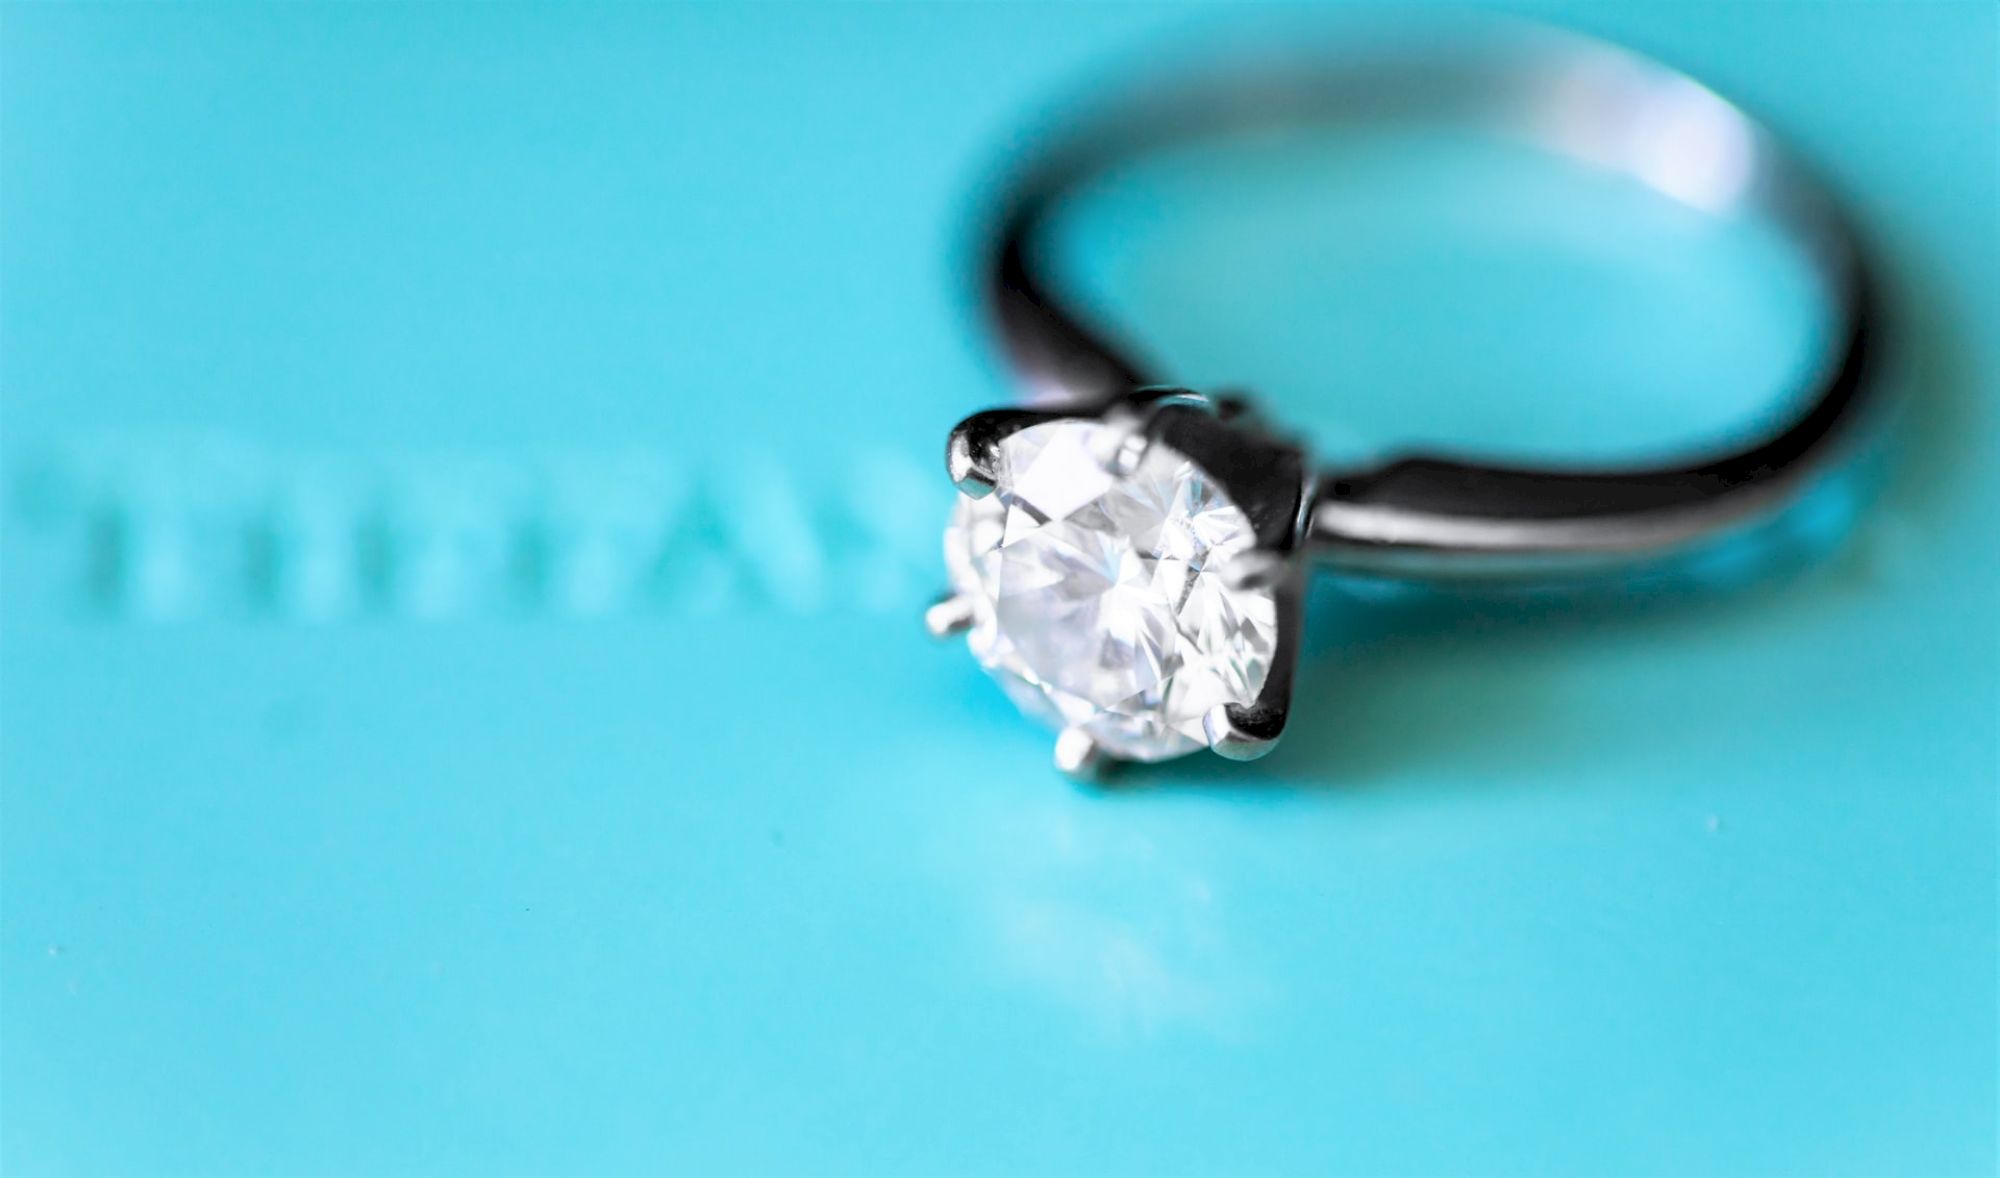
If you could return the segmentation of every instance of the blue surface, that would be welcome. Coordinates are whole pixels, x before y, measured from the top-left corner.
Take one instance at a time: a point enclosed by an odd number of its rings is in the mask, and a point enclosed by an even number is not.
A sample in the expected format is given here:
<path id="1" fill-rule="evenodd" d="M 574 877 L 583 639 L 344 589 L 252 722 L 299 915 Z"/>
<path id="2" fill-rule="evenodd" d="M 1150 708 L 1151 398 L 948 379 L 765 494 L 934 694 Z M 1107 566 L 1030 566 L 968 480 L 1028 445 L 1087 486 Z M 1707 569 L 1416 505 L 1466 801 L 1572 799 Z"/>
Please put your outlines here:
<path id="1" fill-rule="evenodd" d="M 1989 5 L 1575 5 L 1533 8 L 1663 55 L 1772 116 L 1849 192 L 1881 244 L 1908 333 L 1904 443 L 1850 542 L 1785 575 L 1724 595 L 1370 601 L 1322 593 L 1299 731 L 1255 767 L 1191 761 L 1113 795 L 1074 790 L 1050 774 L 1047 735 L 1020 720 L 963 655 L 917 637 L 947 497 L 934 452 L 948 422 L 1000 393 L 965 319 L 962 219 L 995 154 L 1036 104 L 1098 63 L 1215 16 L 1141 6 L 555 7 L 7 5 L 0 14 L 0 380 L 5 399 L 0 901 L 0 1165 L 8 1174 L 975 1172 L 1975 1174 L 1995 1168 L 1995 794 L 2000 693 L 1995 11 Z M 1255 234 L 1295 223 L 1224 193 L 1128 177 L 1072 227 L 1093 289 L 1164 330 L 1199 379 L 1248 379 L 1356 448 L 1418 436 L 1585 453 L 1746 424 L 1736 380 L 1785 366 L 1782 302 L 1662 261 L 1642 280 L 1581 248 L 1576 218 L 1501 226 L 1561 238 L 1564 270 L 1425 246 L 1419 218 L 1375 254 L 1326 233 L 1310 249 L 1371 274 L 1361 299 Z M 1209 257 L 1265 266 L 1225 298 L 1189 279 Z M 1686 232 L 1637 212 L 1606 247 Z M 1220 217 L 1174 243 L 1173 201 Z M 1471 260 L 1474 295 L 1427 266 Z M 1726 265 L 1757 247 L 1697 236 Z M 1415 313 L 1455 297 L 1452 327 Z"/>

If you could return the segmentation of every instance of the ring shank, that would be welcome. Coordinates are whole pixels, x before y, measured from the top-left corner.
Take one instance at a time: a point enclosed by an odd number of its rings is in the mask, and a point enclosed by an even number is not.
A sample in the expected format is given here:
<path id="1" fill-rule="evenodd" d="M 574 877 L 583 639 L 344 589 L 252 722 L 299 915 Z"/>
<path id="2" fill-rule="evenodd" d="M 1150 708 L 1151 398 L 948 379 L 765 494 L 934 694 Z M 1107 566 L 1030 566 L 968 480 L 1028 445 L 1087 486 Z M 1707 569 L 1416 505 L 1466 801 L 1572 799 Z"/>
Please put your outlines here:
<path id="1" fill-rule="evenodd" d="M 1116 162 L 1189 140 L 1302 124 L 1370 127 L 1444 120 L 1628 175 L 1669 197 L 1714 216 L 1767 222 L 1806 258 L 1831 310 L 1831 326 L 1791 419 L 1753 443 L 1647 468 L 1538 469 L 1443 456 L 1410 456 L 1368 469 L 1327 471 L 1320 479 L 1304 539 L 1321 562 L 1360 571 L 1431 578 L 1476 578 L 1541 573 L 1552 567 L 1617 565 L 1656 558 L 1772 513 L 1833 462 L 1874 389 L 1876 314 L 1855 238 L 1827 194 L 1746 114 L 1685 76 L 1602 43 L 1541 29 L 1510 28 L 1506 36 L 1459 43 L 1432 39 L 1417 49 L 1340 60 L 1294 52 L 1176 78 L 1045 143 L 1012 186 L 993 240 L 984 294 L 1007 357 L 1039 403 L 1094 405 L 1135 386 L 1168 382 L 1064 301 L 1048 282 L 1036 246 L 1062 196 Z"/>

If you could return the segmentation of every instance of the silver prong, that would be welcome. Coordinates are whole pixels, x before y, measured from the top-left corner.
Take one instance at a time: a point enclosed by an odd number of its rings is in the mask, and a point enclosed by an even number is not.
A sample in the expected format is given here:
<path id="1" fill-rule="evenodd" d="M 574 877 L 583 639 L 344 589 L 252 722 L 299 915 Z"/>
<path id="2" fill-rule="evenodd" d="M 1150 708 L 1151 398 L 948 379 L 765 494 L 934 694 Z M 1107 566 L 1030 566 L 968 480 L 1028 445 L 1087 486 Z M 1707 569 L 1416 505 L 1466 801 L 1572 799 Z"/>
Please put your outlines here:
<path id="1" fill-rule="evenodd" d="M 973 623 L 973 610 L 971 600 L 947 592 L 926 609 L 924 616 L 925 626 L 932 637 L 940 640 L 970 629 Z"/>
<path id="2" fill-rule="evenodd" d="M 1268 717 L 1254 709 L 1232 704 L 1221 704 L 1211 709 L 1204 715 L 1203 724 L 1204 733 L 1212 750 L 1225 758 L 1238 761 L 1255 760 L 1269 753 L 1275 746 L 1282 733 L 1283 716 Z"/>
<path id="3" fill-rule="evenodd" d="M 1082 728 L 1066 728 L 1059 734 L 1055 745 L 1054 760 L 1057 769 L 1072 780 L 1092 783 L 1100 778 L 1108 766 L 1110 760 L 1091 737 Z"/>
<path id="4" fill-rule="evenodd" d="M 1121 415 L 1105 420 L 1109 429 L 1096 460 L 1107 473 L 1118 478 L 1123 478 L 1133 473 L 1143 461 L 1152 444 L 1152 438 L 1143 421 Z"/>
<path id="5" fill-rule="evenodd" d="M 963 423 L 949 435 L 947 450 L 947 469 L 950 479 L 959 491 L 973 498 L 982 498 L 995 490 L 995 477 L 988 456 L 975 453 L 972 434 Z"/>
<path id="6" fill-rule="evenodd" d="M 1036 424 L 1060 418 L 1061 414 L 1036 410 L 1010 408 L 981 411 L 964 418 L 953 427 L 948 438 L 946 453 L 948 475 L 956 487 L 967 496 L 981 498 L 993 492 L 999 480 L 999 463 L 1002 444 L 1013 433 Z"/>
<path id="7" fill-rule="evenodd" d="M 1052 417 L 1049 413 L 1022 409 L 995 409 L 975 413 L 958 422 L 952 429 L 948 438 L 946 456 L 948 475 L 961 492 L 973 498 L 980 498 L 992 493 L 999 479 L 998 466 L 1000 449 L 1004 440 L 1016 431 Z"/>
<path id="8" fill-rule="evenodd" d="M 1263 549 L 1254 549 L 1237 554 L 1217 571 L 1224 585 L 1231 589 L 1266 589 L 1274 587 L 1283 579 L 1287 568 L 1286 559 L 1280 554 Z"/>
<path id="9" fill-rule="evenodd" d="M 1097 458 L 1104 470 L 1115 477 L 1127 477 L 1142 463 L 1154 440 L 1155 427 L 1162 412 L 1174 408 L 1195 409 L 1212 416 L 1218 411 L 1215 403 L 1204 394 L 1177 388 L 1145 388 L 1135 391 L 1103 414 L 1103 424 L 1109 428 Z"/>

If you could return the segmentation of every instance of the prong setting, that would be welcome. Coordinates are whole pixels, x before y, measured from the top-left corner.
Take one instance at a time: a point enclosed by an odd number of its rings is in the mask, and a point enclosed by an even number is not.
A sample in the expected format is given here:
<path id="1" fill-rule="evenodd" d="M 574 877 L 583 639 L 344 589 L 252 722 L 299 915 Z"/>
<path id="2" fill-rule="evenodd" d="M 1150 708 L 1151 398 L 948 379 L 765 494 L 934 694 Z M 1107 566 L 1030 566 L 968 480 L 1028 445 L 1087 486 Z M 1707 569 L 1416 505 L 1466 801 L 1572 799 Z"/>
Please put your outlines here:
<path id="1" fill-rule="evenodd" d="M 1060 415 L 1031 410 L 997 409 L 972 414 L 954 426 L 947 440 L 946 463 L 948 476 L 960 492 L 974 499 L 990 496 L 998 482 L 997 455 L 1000 443 L 1008 436 L 1028 426 Z"/>
<path id="2" fill-rule="evenodd" d="M 1204 715 L 1203 726 L 1210 748 L 1220 756 L 1237 761 L 1252 761 L 1267 755 L 1276 745 L 1282 733 L 1285 718 L 1283 713 L 1272 714 L 1254 706 L 1248 707 L 1236 704 L 1220 704 Z"/>
<path id="3" fill-rule="evenodd" d="M 1177 409 L 1195 410 L 1207 416 L 1217 416 L 1217 405 L 1207 395 L 1185 389 L 1158 387 L 1137 389 L 1105 410 L 1101 418 L 1108 428 L 1106 444 L 1097 459 L 1107 473 L 1120 478 L 1130 476 L 1143 462 L 1155 439 L 1164 414 Z"/>
<path id="4" fill-rule="evenodd" d="M 1310 469 L 1297 445 L 1239 419 L 1240 405 L 1177 389 L 1140 389 L 1099 403 L 1097 410 L 997 410 L 971 415 L 954 428 L 946 451 L 948 473 L 963 493 L 947 535 L 953 592 L 926 611 L 926 627 L 939 636 L 970 631 L 971 653 L 1029 712 L 1058 722 L 1054 764 L 1069 777 L 1093 782 L 1122 761 L 1155 762 L 1207 747 L 1230 759 L 1248 760 L 1267 752 L 1282 732 L 1290 696 L 1301 576 L 1295 528 Z M 1103 549 L 1134 571 L 1176 558 L 1192 528 L 1207 555 L 1172 594 L 1137 574 L 1111 588 L 1075 571 L 1067 552 Z M 1221 609 L 1241 623 L 1222 631 L 1183 625 L 1183 611 Z M 1097 609 L 1068 611 L 1042 606 L 1051 590 L 1103 598 Z M 1096 655 L 1111 630 L 1145 636 L 1115 658 Z M 1151 692 L 1150 702 L 1133 710 L 1134 691 Z M 1170 678 L 1161 677 L 1147 667 L 1171 667 Z"/>
<path id="5" fill-rule="evenodd" d="M 1303 572 L 1279 554 L 1264 552 L 1266 556 L 1279 558 L 1263 566 L 1275 579 L 1269 584 L 1276 596 L 1278 640 L 1259 695 L 1251 704 L 1231 703 L 1218 704 L 1203 715 L 1202 730 L 1212 752 L 1233 761 L 1254 761 L 1274 750 L 1288 723 L 1303 616 Z"/>
<path id="6" fill-rule="evenodd" d="M 1219 574 L 1226 585 L 1233 589 L 1263 589 L 1276 587 L 1286 575 L 1288 564 L 1286 558 L 1281 554 L 1264 549 L 1255 549 L 1238 555 L 1219 570 Z"/>
<path id="7" fill-rule="evenodd" d="M 1072 727 L 1059 732 L 1054 749 L 1054 762 L 1057 769 L 1071 780 L 1081 783 L 1093 783 L 1101 780 L 1114 762 L 1089 734 L 1080 728 Z"/>
<path id="8" fill-rule="evenodd" d="M 972 438 L 962 430 L 954 430 L 949 439 L 947 449 L 947 473 L 954 485 L 960 492 L 973 498 L 981 498 L 993 492 L 996 482 L 990 455 L 976 455 L 972 448 Z"/>
<path id="9" fill-rule="evenodd" d="M 1117 478 L 1127 477 L 1136 471 L 1150 448 L 1151 440 L 1142 423 L 1115 420 L 1106 423 L 1113 427 L 1107 432 L 1097 460 L 1106 473 Z"/>
<path id="10" fill-rule="evenodd" d="M 974 620 L 973 603 L 967 598 L 951 593 L 945 593 L 924 611 L 924 623 L 927 630 L 934 639 L 942 640 L 970 629 Z"/>

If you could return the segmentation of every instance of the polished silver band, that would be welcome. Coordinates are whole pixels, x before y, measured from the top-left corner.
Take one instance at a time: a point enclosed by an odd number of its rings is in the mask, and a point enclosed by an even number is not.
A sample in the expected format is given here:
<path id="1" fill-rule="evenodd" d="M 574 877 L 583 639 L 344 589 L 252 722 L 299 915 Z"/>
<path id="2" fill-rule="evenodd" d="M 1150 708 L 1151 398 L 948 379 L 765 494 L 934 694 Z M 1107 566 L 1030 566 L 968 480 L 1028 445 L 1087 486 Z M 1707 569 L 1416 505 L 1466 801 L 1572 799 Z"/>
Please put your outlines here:
<path id="1" fill-rule="evenodd" d="M 1846 219 L 1824 190 L 1744 112 L 1683 75 L 1599 42 L 1542 29 L 1511 28 L 1463 42 L 1428 37 L 1420 47 L 1335 57 L 1292 50 L 1176 75 L 1125 106 L 1103 108 L 1032 151 L 1007 188 L 991 241 L 983 294 L 1007 358 L 1038 404 L 1099 405 L 1136 386 L 1168 383 L 1055 291 L 1036 246 L 1064 195 L 1116 162 L 1189 140 L 1296 124 L 1368 126 L 1441 122 L 1513 139 L 1635 178 L 1663 195 L 1712 215 L 1766 222 L 1807 258 L 1828 302 L 1830 326 L 1790 418 L 1777 430 L 1746 445 L 1644 468 L 1540 469 L 1418 454 L 1367 468 L 1322 471 L 1310 500 L 1305 540 L 1321 563 L 1364 572 L 1443 579 L 1544 574 L 1650 561 L 1771 515 L 1836 460 L 1875 390 L 1879 332 L 1869 276 Z"/>

